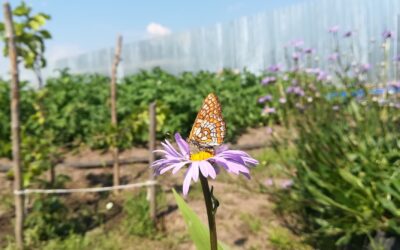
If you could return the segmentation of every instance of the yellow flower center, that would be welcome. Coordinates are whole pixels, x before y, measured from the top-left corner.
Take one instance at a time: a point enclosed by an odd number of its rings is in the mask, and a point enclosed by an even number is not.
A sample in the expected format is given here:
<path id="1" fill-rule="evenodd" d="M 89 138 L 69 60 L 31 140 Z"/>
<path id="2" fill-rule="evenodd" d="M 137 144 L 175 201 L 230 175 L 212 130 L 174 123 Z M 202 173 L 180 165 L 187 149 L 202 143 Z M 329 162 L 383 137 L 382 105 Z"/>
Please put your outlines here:
<path id="1" fill-rule="evenodd" d="M 190 155 L 190 160 L 195 161 L 201 161 L 206 160 L 214 156 L 213 153 L 206 151 L 199 151 L 201 152 L 194 153 Z"/>

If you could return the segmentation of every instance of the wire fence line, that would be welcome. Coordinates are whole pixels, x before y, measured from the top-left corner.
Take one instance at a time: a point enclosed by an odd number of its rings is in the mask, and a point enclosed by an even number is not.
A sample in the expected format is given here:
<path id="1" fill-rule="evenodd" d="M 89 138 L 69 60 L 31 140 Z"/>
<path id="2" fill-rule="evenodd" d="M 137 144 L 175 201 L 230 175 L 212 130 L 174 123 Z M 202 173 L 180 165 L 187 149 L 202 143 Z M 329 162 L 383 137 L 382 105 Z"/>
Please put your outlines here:
<path id="1" fill-rule="evenodd" d="M 219 23 L 209 27 L 200 28 L 185 32 L 177 33 L 162 37 L 128 43 L 124 44 L 123 49 L 120 76 L 131 74 L 143 69 L 149 69 L 158 66 L 172 73 L 205 70 L 216 71 L 225 67 L 229 68 L 240 69 L 246 68 L 254 72 L 259 72 L 272 64 L 285 63 L 285 50 L 284 45 L 291 41 L 298 39 L 304 40 L 305 45 L 315 49 L 319 58 L 318 65 L 322 68 L 328 68 L 327 59 L 332 52 L 331 34 L 327 32 L 330 26 L 337 25 L 341 28 L 340 34 L 350 30 L 355 33 L 353 37 L 355 59 L 360 62 L 369 62 L 377 66 L 380 62 L 382 55 L 381 43 L 382 39 L 382 32 L 386 29 L 400 33 L 400 0 L 311 0 L 306 2 L 264 12 L 251 16 L 245 16 L 227 23 Z M 106 48 L 74 57 L 60 60 L 55 63 L 55 68 L 63 68 L 68 67 L 74 73 L 97 73 L 110 75 L 113 52 L 114 48 Z M 394 56 L 399 53 L 400 36 L 398 36 L 390 50 L 390 55 Z M 394 77 L 394 71 L 389 74 Z"/>
<path id="2" fill-rule="evenodd" d="M 105 192 L 110 191 L 127 189 L 152 186 L 158 185 L 158 181 L 150 180 L 152 181 L 147 181 L 139 183 L 135 183 L 123 185 L 104 187 L 85 188 L 67 189 L 30 189 L 18 190 L 14 190 L 14 195 L 18 195 L 39 194 L 58 194 L 79 193 L 86 193 L 91 192 L 89 193 L 98 192 Z"/>

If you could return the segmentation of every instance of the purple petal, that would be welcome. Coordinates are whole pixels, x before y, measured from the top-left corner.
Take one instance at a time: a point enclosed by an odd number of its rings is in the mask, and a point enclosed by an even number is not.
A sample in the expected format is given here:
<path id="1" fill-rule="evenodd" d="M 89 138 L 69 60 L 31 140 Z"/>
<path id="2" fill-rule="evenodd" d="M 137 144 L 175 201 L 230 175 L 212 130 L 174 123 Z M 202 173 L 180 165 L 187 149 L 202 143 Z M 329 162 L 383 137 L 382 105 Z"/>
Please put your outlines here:
<path id="1" fill-rule="evenodd" d="M 228 150 L 228 146 L 226 145 L 222 145 L 216 149 L 216 154 L 219 154 L 223 152 Z"/>
<path id="2" fill-rule="evenodd" d="M 208 176 L 208 171 L 209 173 L 207 163 L 210 165 L 207 161 L 200 161 L 199 164 L 200 170 L 202 175 L 207 178 Z"/>
<path id="3" fill-rule="evenodd" d="M 178 133 L 175 134 L 175 139 L 178 146 L 183 156 L 184 155 L 189 155 L 190 151 L 189 150 L 189 146 L 186 141 L 182 139 L 181 135 Z"/>
<path id="4" fill-rule="evenodd" d="M 173 170 L 173 174 L 175 174 L 177 171 L 188 163 L 187 161 L 183 162 L 180 162 L 172 164 L 164 168 L 160 171 L 160 174 L 162 174 L 171 169 L 174 168 Z"/>
<path id="5" fill-rule="evenodd" d="M 216 177 L 216 172 L 213 166 L 207 161 L 204 161 L 200 163 L 200 169 L 202 168 L 202 164 L 208 171 L 208 175 L 212 178 L 215 179 Z"/>
<path id="6" fill-rule="evenodd" d="M 191 166 L 186 173 L 185 179 L 184 180 L 182 189 L 183 191 L 183 195 L 186 196 L 187 196 L 189 189 L 192 177 Z"/>
<path id="7" fill-rule="evenodd" d="M 172 172 L 172 174 L 176 174 L 179 170 L 187 164 L 190 162 L 186 161 L 184 162 L 183 162 L 179 164 L 174 164 L 176 165 Z"/>
<path id="8" fill-rule="evenodd" d="M 193 179 L 196 183 L 198 181 L 199 173 L 199 162 L 197 161 L 193 161 L 192 164 L 191 170 L 192 172 Z"/>
<path id="9" fill-rule="evenodd" d="M 213 158 L 217 163 L 218 164 L 222 165 L 228 172 L 232 172 L 236 174 L 239 174 L 239 168 L 235 165 L 233 163 L 229 162 L 225 159 L 217 156 Z"/>
<path id="10" fill-rule="evenodd" d="M 243 158 L 246 164 L 247 166 L 247 164 L 254 165 L 258 165 L 259 163 L 258 161 L 252 158 L 245 157 L 247 158 Z"/>
<path id="11" fill-rule="evenodd" d="M 167 154 L 168 152 L 164 150 L 154 150 L 153 153 L 158 153 Z"/>
<path id="12" fill-rule="evenodd" d="M 233 167 L 237 168 L 239 172 L 246 173 L 248 173 L 248 175 L 250 171 L 249 170 L 247 167 L 241 164 L 237 163 L 233 161 L 230 161 L 228 158 L 228 167 Z"/>
<path id="13" fill-rule="evenodd" d="M 163 174 L 169 170 L 175 167 L 175 164 L 171 164 L 173 165 L 170 165 L 160 170 L 160 174 Z"/>
<path id="14" fill-rule="evenodd" d="M 173 147 L 166 139 L 165 141 L 166 143 L 161 142 L 161 143 L 164 148 L 168 153 L 169 154 L 176 157 L 179 157 L 179 154 L 178 153 Z"/>

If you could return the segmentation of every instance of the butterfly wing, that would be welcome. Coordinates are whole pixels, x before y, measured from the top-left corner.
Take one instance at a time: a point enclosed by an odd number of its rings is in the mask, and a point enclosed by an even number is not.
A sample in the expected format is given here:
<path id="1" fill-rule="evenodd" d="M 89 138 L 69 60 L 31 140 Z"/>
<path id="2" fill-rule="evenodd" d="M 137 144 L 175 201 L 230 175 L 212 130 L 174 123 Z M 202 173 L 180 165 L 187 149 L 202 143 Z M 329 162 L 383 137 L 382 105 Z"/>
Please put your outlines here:
<path id="1" fill-rule="evenodd" d="M 189 141 L 193 142 L 197 144 L 202 147 L 209 147 L 218 146 L 222 144 L 224 139 L 226 130 L 224 121 L 222 115 L 221 106 L 216 95 L 212 93 L 206 97 L 203 103 L 202 107 L 197 116 L 189 136 Z"/>

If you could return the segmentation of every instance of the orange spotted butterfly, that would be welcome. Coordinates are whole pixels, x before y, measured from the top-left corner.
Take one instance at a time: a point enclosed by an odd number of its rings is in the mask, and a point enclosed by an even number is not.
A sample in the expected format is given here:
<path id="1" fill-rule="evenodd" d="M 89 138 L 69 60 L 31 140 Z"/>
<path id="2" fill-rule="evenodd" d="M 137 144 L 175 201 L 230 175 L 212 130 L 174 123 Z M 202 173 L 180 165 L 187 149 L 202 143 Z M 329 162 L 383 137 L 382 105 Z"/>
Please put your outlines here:
<path id="1" fill-rule="evenodd" d="M 205 99 L 201 108 L 198 113 L 189 136 L 189 142 L 195 145 L 199 150 L 204 149 L 210 149 L 223 143 L 226 131 L 225 123 L 222 116 L 221 106 L 216 95 L 214 93 L 210 93 Z"/>

